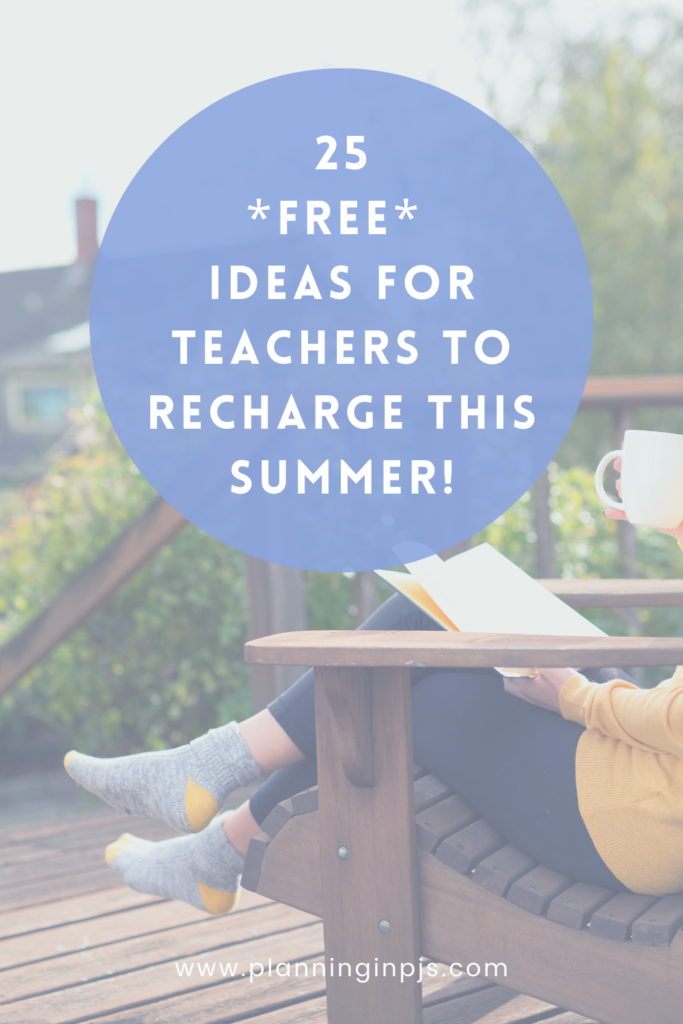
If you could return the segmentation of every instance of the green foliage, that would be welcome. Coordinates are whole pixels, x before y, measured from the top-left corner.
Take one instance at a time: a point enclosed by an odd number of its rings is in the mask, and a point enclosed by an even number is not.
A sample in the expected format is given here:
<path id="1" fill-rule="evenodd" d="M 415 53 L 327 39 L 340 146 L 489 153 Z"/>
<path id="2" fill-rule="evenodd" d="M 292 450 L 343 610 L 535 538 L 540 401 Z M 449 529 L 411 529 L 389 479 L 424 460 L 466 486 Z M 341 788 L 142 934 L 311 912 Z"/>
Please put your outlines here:
<path id="1" fill-rule="evenodd" d="M 18 730 L 27 718 L 60 729 L 85 750 L 115 753 L 177 745 L 221 721 L 249 714 L 248 677 L 242 654 L 246 616 L 243 557 L 191 526 L 183 531 L 0 701 L 0 728 Z M 20 494 L 5 495 L 4 506 L 11 519 L 0 535 L 0 636 L 4 641 L 38 613 L 79 568 L 91 561 L 155 496 L 122 449 L 99 404 L 84 407 L 93 416 L 75 415 L 85 433 L 85 449 L 54 467 L 46 478 Z"/>
<path id="2" fill-rule="evenodd" d="M 53 467 L 43 479 L 28 487 L 22 492 L 4 492 L 1 509 L 5 526 L 0 533 L 0 644 L 6 640 L 44 607 L 76 572 L 87 564 L 117 536 L 125 525 L 143 512 L 155 494 L 124 453 L 108 422 L 101 403 L 84 405 L 84 410 L 72 413 L 81 450 Z"/>
<path id="3" fill-rule="evenodd" d="M 566 50 L 564 84 L 558 119 L 550 126 L 548 141 L 539 154 L 570 210 L 586 250 L 595 296 L 595 347 L 591 373 L 610 375 L 683 371 L 683 348 L 679 342 L 683 328 L 683 103 L 680 92 L 680 66 L 665 59 L 671 40 L 663 40 L 647 54 L 636 53 L 632 44 L 623 39 L 606 47 L 584 44 Z"/>
<path id="4" fill-rule="evenodd" d="M 306 575 L 306 589 L 308 628 L 313 630 L 334 628 L 339 629 L 351 629 L 355 627 L 355 620 L 353 612 L 354 588 L 352 580 L 340 573 L 328 573 L 308 571 Z"/>
<path id="5" fill-rule="evenodd" d="M 536 154 L 561 193 L 577 226 L 587 257 L 594 294 L 595 334 L 591 375 L 683 373 L 683 96 L 680 87 L 683 24 L 664 17 L 658 20 L 656 41 L 647 49 L 638 48 L 634 31 L 611 43 L 586 41 L 564 47 L 558 107 L 548 130 L 547 140 Z M 594 465 L 598 454 L 612 446 L 611 415 L 578 415 L 558 458 L 564 464 Z M 644 428 L 683 431 L 683 411 L 658 409 L 638 412 L 635 424 Z"/>
<path id="6" fill-rule="evenodd" d="M 308 629 L 353 629 L 359 624 L 354 592 L 353 573 L 348 574 L 307 571 L 306 576 L 306 592 Z M 378 579 L 377 584 L 379 603 L 382 603 L 395 592 L 389 585 Z"/>

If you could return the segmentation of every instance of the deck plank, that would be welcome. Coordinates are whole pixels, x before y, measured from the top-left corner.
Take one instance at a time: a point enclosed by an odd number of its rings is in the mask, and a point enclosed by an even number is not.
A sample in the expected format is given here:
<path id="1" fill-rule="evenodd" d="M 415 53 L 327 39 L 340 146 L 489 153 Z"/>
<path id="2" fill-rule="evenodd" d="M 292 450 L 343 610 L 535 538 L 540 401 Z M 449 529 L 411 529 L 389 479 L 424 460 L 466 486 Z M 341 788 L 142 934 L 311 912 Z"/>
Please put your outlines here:
<path id="1" fill-rule="evenodd" d="M 89 813 L 77 812 L 61 815 L 58 820 L 53 820 L 34 822 L 24 822 L 14 825 L 7 825 L 0 829 L 0 850 L 17 843 L 29 841 L 35 843 L 42 841 L 58 841 L 59 837 L 74 836 L 80 834 L 87 834 L 98 829 L 106 829 L 116 822 L 126 820 L 132 828 L 149 823 L 149 817 L 127 816 L 118 815 L 111 809 Z"/>
<path id="2" fill-rule="evenodd" d="M 529 997 L 517 995 L 514 991 L 497 986 L 426 1008 L 424 1015 L 424 1024 L 507 1024 L 552 1009 L 551 1005 Z"/>
<path id="3" fill-rule="evenodd" d="M 88 839 L 84 837 L 72 850 L 66 850 L 62 848 L 40 851 L 38 856 L 29 855 L 0 868 L 0 899 L 2 891 L 11 888 L 24 881 L 37 882 L 67 876 L 86 870 L 92 865 L 100 867 L 105 863 L 104 853 L 106 846 L 120 835 L 122 830 L 120 825 L 109 833 L 102 835 L 98 834 Z M 142 838 L 157 841 L 172 837 L 178 834 L 167 826 L 154 824 L 147 827 L 138 827 L 136 833 Z"/>
<path id="4" fill-rule="evenodd" d="M 64 855 L 84 849 L 98 848 L 103 851 L 105 846 L 110 842 L 116 839 L 125 831 L 152 840 L 158 840 L 178 836 L 178 832 L 163 822 L 150 819 L 136 819 L 132 821 L 128 816 L 116 815 L 110 818 L 108 824 L 84 833 L 80 832 L 69 833 L 47 841 Z"/>
<path id="5" fill-rule="evenodd" d="M 164 1024 L 172 1020 L 174 1024 L 226 1024 L 247 1018 L 256 1020 L 256 1024 L 287 1024 L 320 1022 L 326 1024 L 324 980 L 318 975 L 315 979 L 266 977 L 251 984 L 248 978 L 239 978 L 213 988 L 184 994 L 162 1001 L 137 1008 L 133 1022 L 128 1011 L 103 1018 L 112 1024 Z M 426 997 L 423 1004 L 428 1007 L 432 1005 L 442 990 L 461 993 L 460 998 L 483 991 L 497 991 L 504 994 L 498 997 L 488 996 L 486 1005 L 500 1005 L 501 1001 L 513 998 L 517 994 L 478 979 L 463 979 L 453 984 L 448 976 L 444 981 L 440 978 L 425 978 Z"/>
<path id="6" fill-rule="evenodd" d="M 125 907 L 71 923 L 53 926 L 0 940 L 0 971 L 88 949 L 93 950 L 130 938 L 151 935 L 191 923 L 209 920 L 204 912 L 180 901 L 162 900 L 148 896 L 148 902 L 139 906 Z M 229 914 L 232 920 L 258 907 L 265 906 L 273 901 L 243 889 L 238 907 Z"/>
<path id="7" fill-rule="evenodd" d="M 424 1024 L 490 1024 L 522 1024 L 538 1020 L 536 1013 L 528 1014 L 527 997 L 515 997 L 514 996 L 481 1017 L 472 1016 L 480 1011 L 480 1007 L 455 999 L 435 1005 L 424 1004 Z M 325 997 L 317 997 L 253 1017 L 254 1024 L 327 1024 Z M 542 1018 L 543 1024 L 597 1024 L 584 1017 L 571 1013 L 563 1013 Z"/>
<path id="8" fill-rule="evenodd" d="M 284 991 L 292 993 L 291 978 L 264 975 L 260 983 L 249 981 L 249 964 L 264 964 L 267 970 L 269 957 L 276 964 L 281 961 L 304 961 L 314 957 L 323 962 L 322 923 L 316 922 L 290 932 L 254 939 L 234 948 L 231 956 L 222 956 L 219 950 L 204 957 L 191 955 L 186 961 L 181 957 L 172 961 L 9 1004 L 13 1015 L 12 1024 L 37 1024 L 48 1019 L 51 1024 L 74 1024 L 106 1017 L 107 1021 L 124 1020 L 131 1024 L 131 1009 L 136 1008 L 135 1021 L 155 1020 L 179 1020 L 166 1009 L 159 1010 L 159 1006 L 174 996 L 190 994 L 187 1019 L 197 1024 L 206 1019 L 234 1019 L 236 1013 L 244 1015 L 265 1004 L 280 1002 Z M 294 995 L 322 992 L 321 977 L 306 979 L 300 975 Z M 214 971 L 219 980 L 202 978 L 191 964 L 215 964 Z M 234 979 L 222 980 L 220 964 L 228 971 L 227 964 L 236 965 Z M 223 997 L 222 1018 L 215 1015 L 215 1003 Z M 180 975 L 185 962 L 189 974 Z"/>
<path id="9" fill-rule="evenodd" d="M 244 915 L 233 917 L 207 917 L 150 935 L 130 937 L 111 944 L 87 948 L 5 971 L 2 975 L 0 1007 L 9 1001 L 58 990 L 172 961 L 207 956 L 212 952 L 218 957 L 230 958 L 232 948 L 257 936 L 276 935 L 318 922 L 309 915 L 280 904 L 271 903 Z"/>
<path id="10" fill-rule="evenodd" d="M 298 1001 L 288 1006 L 282 1006 L 275 1010 L 268 1010 L 262 1014 L 254 1015 L 250 1018 L 256 1024 L 327 1024 L 326 999 L 323 995 L 312 998 L 308 998 L 304 1001 Z M 160 1020 L 153 1024 L 162 1024 Z"/>
<path id="11" fill-rule="evenodd" d="M 54 857 L 56 852 L 55 850 L 49 847 L 43 847 L 30 843 L 20 843 L 0 848 L 0 868 L 4 868 L 12 866 L 18 863 L 26 864 L 37 862 L 46 858 Z"/>
<path id="12" fill-rule="evenodd" d="M 65 855 L 55 850 L 50 857 L 16 863 L 0 868 L 0 901 L 7 890 L 15 892 L 18 886 L 28 882 L 32 884 L 44 881 L 52 881 L 64 877 L 70 877 L 77 873 L 86 872 L 94 867 L 101 868 L 104 860 L 103 848 L 99 847 L 78 852 L 77 858 L 73 853 Z"/>
<path id="13" fill-rule="evenodd" d="M 107 889 L 123 887 L 125 884 L 118 874 L 109 868 L 103 862 L 103 866 L 91 866 L 89 870 L 79 871 L 77 865 L 74 865 L 74 873 L 55 879 L 51 879 L 21 886 L 0 892 L 0 911 L 6 911 L 46 904 L 58 899 L 98 892 Z"/>
<path id="14" fill-rule="evenodd" d="M 76 897 L 58 898 L 51 903 L 0 913 L 0 939 L 7 939 L 14 936 L 30 934 L 67 924 L 85 921 L 130 909 L 135 907 L 163 902 L 157 897 L 136 892 L 127 888 L 105 890 Z"/>

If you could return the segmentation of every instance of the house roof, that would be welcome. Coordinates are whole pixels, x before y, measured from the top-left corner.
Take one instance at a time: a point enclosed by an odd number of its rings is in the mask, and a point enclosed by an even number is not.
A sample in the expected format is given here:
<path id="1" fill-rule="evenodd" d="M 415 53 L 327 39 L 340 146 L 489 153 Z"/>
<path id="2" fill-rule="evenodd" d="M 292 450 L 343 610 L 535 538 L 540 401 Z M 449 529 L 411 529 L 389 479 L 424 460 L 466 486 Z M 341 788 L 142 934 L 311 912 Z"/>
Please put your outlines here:
<path id="1" fill-rule="evenodd" d="M 0 274 L 0 351 L 5 351 L 74 327 L 88 320 L 90 292 L 95 260 L 93 259 L 64 266 L 15 271 Z"/>

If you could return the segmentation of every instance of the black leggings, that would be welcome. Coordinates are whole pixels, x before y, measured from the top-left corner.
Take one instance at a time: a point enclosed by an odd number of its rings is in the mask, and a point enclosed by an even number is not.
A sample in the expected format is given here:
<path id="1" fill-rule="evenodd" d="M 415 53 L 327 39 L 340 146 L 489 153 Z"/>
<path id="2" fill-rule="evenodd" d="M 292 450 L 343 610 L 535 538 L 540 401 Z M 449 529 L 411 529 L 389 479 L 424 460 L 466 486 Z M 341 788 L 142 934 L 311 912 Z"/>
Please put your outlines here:
<path id="1" fill-rule="evenodd" d="M 412 686 L 413 742 L 414 758 L 454 789 L 511 842 L 542 863 L 577 880 L 620 890 L 625 889 L 599 856 L 579 812 L 575 776 L 576 747 L 583 728 L 557 714 L 506 694 L 501 677 L 492 669 L 411 670 Z M 306 758 L 273 773 L 251 798 L 250 811 L 259 825 L 278 802 L 317 783 L 313 679 L 311 668 L 288 690 L 270 704 L 269 710 Z M 359 628 L 364 629 L 432 630 L 441 628 L 398 593 L 387 601 Z M 618 669 L 583 670 L 585 675 L 597 682 L 630 677 Z"/>

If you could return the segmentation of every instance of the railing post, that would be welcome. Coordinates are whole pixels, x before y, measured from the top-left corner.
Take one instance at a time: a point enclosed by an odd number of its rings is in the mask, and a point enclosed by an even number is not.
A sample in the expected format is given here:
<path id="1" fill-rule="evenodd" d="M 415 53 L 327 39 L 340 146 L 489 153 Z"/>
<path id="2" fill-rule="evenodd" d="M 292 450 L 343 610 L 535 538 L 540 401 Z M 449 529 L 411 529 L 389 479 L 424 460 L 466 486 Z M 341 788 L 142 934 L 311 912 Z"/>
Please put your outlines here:
<path id="1" fill-rule="evenodd" d="M 356 573 L 354 580 L 354 601 L 357 611 L 355 616 L 356 626 L 361 626 L 377 608 L 379 604 L 378 578 L 373 571 L 362 571 Z"/>
<path id="2" fill-rule="evenodd" d="M 636 578 L 640 576 L 639 567 L 637 537 L 634 526 L 629 522 L 622 520 L 617 522 L 617 527 L 621 574 L 627 578 Z M 625 431 L 633 428 L 634 413 L 632 407 L 619 406 L 614 411 L 614 448 L 620 448 L 623 442 Z M 632 635 L 642 635 L 642 627 L 637 608 L 625 608 L 623 612 L 627 632 Z M 634 668 L 631 673 L 637 682 L 641 682 L 643 677 L 643 670 L 639 668 Z"/>
<path id="3" fill-rule="evenodd" d="M 302 570 L 267 562 L 253 556 L 245 555 L 245 565 L 248 599 L 248 624 L 249 640 L 278 633 L 305 630 L 307 626 L 304 580 L 304 575 Z M 290 686 L 301 674 L 302 670 L 296 666 L 273 665 L 252 665 L 252 703 L 254 712 L 261 710 L 272 700 Z"/>
<path id="4" fill-rule="evenodd" d="M 638 567 L 637 539 L 634 527 L 628 521 L 618 521 L 618 537 L 621 561 L 621 567 L 623 575 L 628 578 L 635 578 L 639 576 Z M 623 442 L 625 431 L 633 428 L 633 410 L 629 407 L 620 407 L 615 410 L 614 419 L 614 448 L 620 448 Z"/>
<path id="5" fill-rule="evenodd" d="M 535 524 L 535 530 L 537 537 L 537 577 L 542 578 L 554 578 L 557 574 L 552 523 L 550 519 L 549 496 L 550 498 L 548 472 L 545 468 L 532 487 Z"/>

